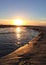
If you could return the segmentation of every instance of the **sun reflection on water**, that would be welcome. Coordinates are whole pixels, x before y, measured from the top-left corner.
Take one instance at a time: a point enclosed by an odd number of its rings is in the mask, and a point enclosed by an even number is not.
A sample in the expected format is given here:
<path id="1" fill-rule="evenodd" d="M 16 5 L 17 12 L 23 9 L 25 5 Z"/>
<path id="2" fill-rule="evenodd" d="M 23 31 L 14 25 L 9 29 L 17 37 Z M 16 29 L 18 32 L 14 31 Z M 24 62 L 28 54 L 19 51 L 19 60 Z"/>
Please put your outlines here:
<path id="1" fill-rule="evenodd" d="M 21 28 L 19 27 L 16 28 L 16 33 L 20 33 L 21 32 Z"/>
<path id="2" fill-rule="evenodd" d="M 18 42 L 17 40 L 17 44 L 20 44 L 21 36 L 21 31 L 22 31 L 20 27 L 17 27 L 16 30 L 16 35 Z"/>
<path id="3" fill-rule="evenodd" d="M 17 33 L 16 35 L 18 40 L 19 38 L 20 40 L 20 34 Z"/>

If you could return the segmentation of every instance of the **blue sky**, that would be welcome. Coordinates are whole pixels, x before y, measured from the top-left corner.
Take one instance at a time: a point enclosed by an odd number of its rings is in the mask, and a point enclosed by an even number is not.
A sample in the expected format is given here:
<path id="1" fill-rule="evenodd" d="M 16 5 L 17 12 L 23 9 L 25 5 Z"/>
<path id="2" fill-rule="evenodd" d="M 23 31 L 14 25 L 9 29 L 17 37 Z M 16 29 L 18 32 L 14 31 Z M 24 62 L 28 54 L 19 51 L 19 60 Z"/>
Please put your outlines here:
<path id="1" fill-rule="evenodd" d="M 30 19 L 39 19 L 37 20 L 42 19 L 46 19 L 46 0 L 0 0 L 0 19 L 10 19 L 18 17 L 16 16 L 24 17 Z"/>

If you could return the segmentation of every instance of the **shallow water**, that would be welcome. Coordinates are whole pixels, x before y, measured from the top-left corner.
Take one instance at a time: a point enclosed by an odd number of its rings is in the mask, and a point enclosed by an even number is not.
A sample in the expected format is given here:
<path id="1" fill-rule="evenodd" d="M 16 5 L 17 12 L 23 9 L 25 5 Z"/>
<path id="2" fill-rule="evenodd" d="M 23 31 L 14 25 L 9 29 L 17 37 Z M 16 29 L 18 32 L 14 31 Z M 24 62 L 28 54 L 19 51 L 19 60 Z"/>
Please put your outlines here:
<path id="1" fill-rule="evenodd" d="M 30 29 L 26 27 L 13 27 L 9 28 L 0 28 L 0 57 L 1 57 L 11 52 L 20 47 L 24 45 L 34 38 L 36 36 L 40 33 L 39 32 L 35 30 Z"/>

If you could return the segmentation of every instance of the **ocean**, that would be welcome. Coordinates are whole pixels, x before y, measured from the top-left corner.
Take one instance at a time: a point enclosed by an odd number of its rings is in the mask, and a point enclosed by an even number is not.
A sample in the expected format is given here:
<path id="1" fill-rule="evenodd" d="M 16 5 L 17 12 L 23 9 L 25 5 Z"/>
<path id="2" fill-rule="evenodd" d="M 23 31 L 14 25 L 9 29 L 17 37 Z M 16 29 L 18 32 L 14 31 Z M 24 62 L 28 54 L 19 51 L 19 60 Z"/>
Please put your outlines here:
<path id="1" fill-rule="evenodd" d="M 39 34 L 39 31 L 33 30 L 31 28 L 25 27 L 9 27 L 5 28 L 0 28 L 0 57 L 4 56 L 12 52 L 18 48 L 26 44 L 28 44 L 28 42 L 32 40 L 34 38 Z"/>

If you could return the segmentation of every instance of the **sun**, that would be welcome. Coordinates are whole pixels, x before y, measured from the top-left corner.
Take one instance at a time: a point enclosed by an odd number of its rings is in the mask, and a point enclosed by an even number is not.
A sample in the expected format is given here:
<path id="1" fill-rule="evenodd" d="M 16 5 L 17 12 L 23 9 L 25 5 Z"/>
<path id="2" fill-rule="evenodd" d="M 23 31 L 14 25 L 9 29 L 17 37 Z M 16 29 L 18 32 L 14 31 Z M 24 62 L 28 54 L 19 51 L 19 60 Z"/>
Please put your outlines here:
<path id="1" fill-rule="evenodd" d="M 14 20 L 14 25 L 23 25 L 23 20 L 19 19 L 15 19 L 17 20 Z"/>

